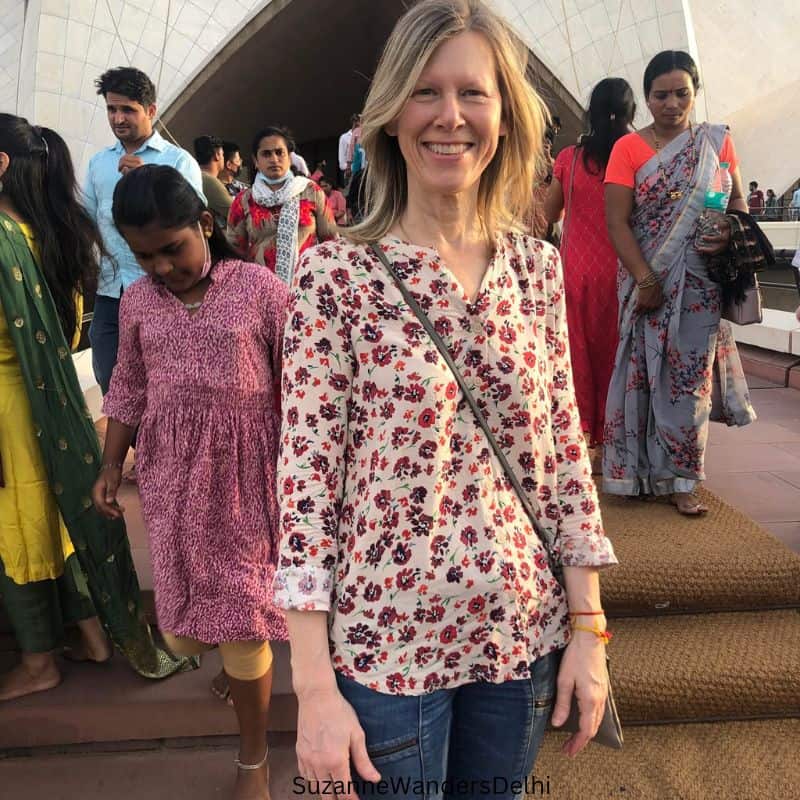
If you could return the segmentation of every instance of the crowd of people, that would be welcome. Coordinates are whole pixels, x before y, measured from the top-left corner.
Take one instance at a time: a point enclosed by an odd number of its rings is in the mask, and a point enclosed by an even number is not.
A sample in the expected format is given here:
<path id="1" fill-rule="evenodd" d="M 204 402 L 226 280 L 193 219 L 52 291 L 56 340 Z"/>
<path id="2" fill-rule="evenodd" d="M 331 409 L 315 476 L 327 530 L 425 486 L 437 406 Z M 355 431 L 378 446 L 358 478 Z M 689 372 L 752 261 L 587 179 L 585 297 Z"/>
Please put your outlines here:
<path id="1" fill-rule="evenodd" d="M 787 206 L 783 205 L 780 198 L 771 187 L 766 190 L 766 196 L 760 188 L 757 181 L 750 181 L 749 186 L 749 193 L 747 197 L 748 212 L 754 217 L 767 221 L 797 221 L 800 216 L 800 188 L 794 191 Z"/>
<path id="2" fill-rule="evenodd" d="M 115 647 L 147 678 L 191 668 L 201 654 L 218 647 L 224 668 L 212 690 L 233 704 L 241 730 L 234 799 L 269 797 L 266 735 L 272 680 L 272 641 L 289 639 L 298 706 L 297 753 L 300 778 L 341 783 L 340 797 L 369 796 L 368 782 L 399 780 L 440 786 L 424 796 L 448 798 L 447 783 L 507 777 L 507 797 L 521 797 L 548 721 L 561 726 L 577 697 L 580 727 L 565 740 L 564 753 L 574 757 L 598 732 L 608 689 L 599 570 L 617 562 L 603 529 L 595 476 L 609 493 L 669 500 L 685 516 L 706 513 L 698 495 L 710 419 L 743 426 L 754 418 L 736 349 L 707 260 L 730 246 L 729 223 L 695 237 L 707 187 L 721 161 L 730 165 L 730 211 L 747 212 L 735 144 L 726 126 L 691 122 L 700 76 L 689 54 L 667 50 L 651 59 L 642 80 L 651 123 L 634 131 L 635 94 L 623 78 L 605 78 L 591 92 L 585 136 L 551 160 L 549 146 L 558 127 L 525 76 L 526 60 L 506 23 L 478 0 L 422 0 L 403 15 L 387 42 L 362 110 L 339 140 L 337 176 L 326 175 L 323 161 L 310 173 L 285 127 L 263 127 L 244 158 L 238 145 L 206 134 L 194 140 L 194 157 L 156 132 L 156 89 L 145 73 L 127 66 L 107 71 L 96 80 L 116 142 L 91 159 L 81 198 L 66 146 L 58 133 L 0 114 L 0 588 L 22 652 L 21 664 L 0 678 L 0 701 L 56 686 L 65 625 L 76 622 L 80 636 L 64 653 L 77 660 L 106 661 Z M 151 556 L 160 646 L 143 620 L 118 495 L 125 456 L 133 445 Z M 91 354 L 108 424 L 102 456 L 69 356 L 79 330 L 82 296 L 95 291 Z M 560 248 L 527 233 L 534 224 L 544 237 L 561 225 Z M 252 162 L 253 183 L 240 181 L 246 157 Z M 357 214 L 339 189 L 359 197 Z M 487 428 L 507 458 L 492 452 Z"/>

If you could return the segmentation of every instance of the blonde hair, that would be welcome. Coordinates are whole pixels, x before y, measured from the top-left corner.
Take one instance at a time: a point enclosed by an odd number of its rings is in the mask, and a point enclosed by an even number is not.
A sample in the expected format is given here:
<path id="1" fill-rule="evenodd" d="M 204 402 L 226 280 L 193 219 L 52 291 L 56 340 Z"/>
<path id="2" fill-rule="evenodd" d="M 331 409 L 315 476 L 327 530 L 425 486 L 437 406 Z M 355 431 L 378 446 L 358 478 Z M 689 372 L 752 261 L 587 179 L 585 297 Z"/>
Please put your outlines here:
<path id="1" fill-rule="evenodd" d="M 533 188 L 543 152 L 543 138 L 549 114 L 544 103 L 526 78 L 527 51 L 504 20 L 479 0 L 421 0 L 400 18 L 386 44 L 375 74 L 362 114 L 361 143 L 365 150 L 368 166 L 365 183 L 367 213 L 363 221 L 342 232 L 355 242 L 378 241 L 397 221 L 407 206 L 407 185 L 406 166 L 396 138 L 388 135 L 385 128 L 399 117 L 431 55 L 445 41 L 463 32 L 478 32 L 486 38 L 494 54 L 503 119 L 508 133 L 500 137 L 495 155 L 481 176 L 478 194 L 478 215 L 488 234 L 516 228 L 530 207 Z"/>

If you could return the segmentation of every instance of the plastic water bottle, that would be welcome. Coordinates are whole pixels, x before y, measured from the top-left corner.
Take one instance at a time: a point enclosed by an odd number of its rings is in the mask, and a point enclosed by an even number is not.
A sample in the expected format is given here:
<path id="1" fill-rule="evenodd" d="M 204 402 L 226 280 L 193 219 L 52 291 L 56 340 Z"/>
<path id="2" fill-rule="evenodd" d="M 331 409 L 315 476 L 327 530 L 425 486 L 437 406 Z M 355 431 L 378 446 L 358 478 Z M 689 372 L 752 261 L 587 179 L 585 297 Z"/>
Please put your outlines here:
<path id="1" fill-rule="evenodd" d="M 732 191 L 733 183 L 728 161 L 720 163 L 705 194 L 704 209 L 699 219 L 695 239 L 695 245 L 699 247 L 704 245 L 704 237 L 712 235 L 717 235 L 720 231 L 719 223 L 725 216 Z"/>

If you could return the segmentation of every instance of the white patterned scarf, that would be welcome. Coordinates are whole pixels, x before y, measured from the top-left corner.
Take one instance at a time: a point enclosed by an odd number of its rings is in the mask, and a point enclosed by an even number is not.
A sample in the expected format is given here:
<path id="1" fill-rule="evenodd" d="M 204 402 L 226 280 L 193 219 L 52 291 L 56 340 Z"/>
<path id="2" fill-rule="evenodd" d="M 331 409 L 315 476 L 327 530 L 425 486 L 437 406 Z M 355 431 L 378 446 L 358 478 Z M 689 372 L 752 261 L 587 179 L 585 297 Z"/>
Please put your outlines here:
<path id="1" fill-rule="evenodd" d="M 308 178 L 289 175 L 279 190 L 274 191 L 265 177 L 259 171 L 252 187 L 252 197 L 262 207 L 272 208 L 280 206 L 276 240 L 276 273 L 288 286 L 291 282 L 294 270 L 298 259 L 299 239 L 298 233 L 300 205 L 299 196 L 310 183 Z"/>

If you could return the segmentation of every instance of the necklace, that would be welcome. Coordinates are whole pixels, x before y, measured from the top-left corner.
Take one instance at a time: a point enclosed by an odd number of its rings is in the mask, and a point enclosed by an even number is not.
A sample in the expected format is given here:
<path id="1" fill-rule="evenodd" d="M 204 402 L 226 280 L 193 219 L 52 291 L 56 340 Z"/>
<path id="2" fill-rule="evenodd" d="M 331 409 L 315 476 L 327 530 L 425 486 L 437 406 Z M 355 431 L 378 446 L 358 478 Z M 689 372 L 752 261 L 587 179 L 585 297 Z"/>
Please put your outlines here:
<path id="1" fill-rule="evenodd" d="M 658 163 L 658 169 L 660 177 L 664 185 L 667 185 L 668 181 L 665 169 L 661 160 L 660 152 L 663 147 L 656 133 L 654 125 L 651 125 L 651 132 L 655 147 Z M 683 196 L 683 191 L 678 189 L 667 192 L 668 199 L 673 202 L 680 200 Z M 694 134 L 691 122 L 689 125 L 689 131 L 692 147 L 694 150 Z"/>
<path id="2" fill-rule="evenodd" d="M 183 305 L 186 309 L 190 311 L 199 309 L 203 305 L 202 301 L 191 303 L 183 303 Z"/>

